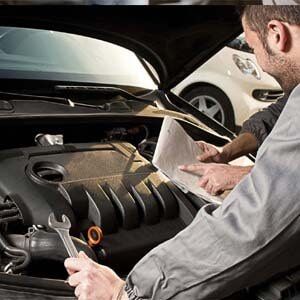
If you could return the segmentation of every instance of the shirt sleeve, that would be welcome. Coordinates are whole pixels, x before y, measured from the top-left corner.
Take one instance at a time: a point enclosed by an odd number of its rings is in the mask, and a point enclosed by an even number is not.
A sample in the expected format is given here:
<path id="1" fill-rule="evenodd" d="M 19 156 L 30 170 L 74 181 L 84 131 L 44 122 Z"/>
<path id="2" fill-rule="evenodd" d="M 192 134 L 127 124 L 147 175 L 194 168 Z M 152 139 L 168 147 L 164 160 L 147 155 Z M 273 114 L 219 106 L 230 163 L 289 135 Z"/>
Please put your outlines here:
<path id="1" fill-rule="evenodd" d="M 281 98 L 267 107 L 251 116 L 250 118 L 243 123 L 240 133 L 250 132 L 256 137 L 258 144 L 259 148 L 265 139 L 270 133 L 274 126 L 284 107 L 288 99 L 288 95 L 286 95 Z"/>
<path id="2" fill-rule="evenodd" d="M 131 300 L 145 299 L 174 300 L 183 300 L 222 299 L 243 288 L 251 286 L 263 281 L 280 272 L 285 271 L 298 264 L 300 260 L 300 203 L 299 199 L 300 191 L 299 181 L 300 171 L 298 164 L 300 160 L 300 126 L 299 117 L 300 85 L 290 98 L 273 130 L 259 150 L 256 163 L 250 174 L 242 180 L 224 201 L 220 207 L 210 204 L 201 208 L 193 222 L 185 229 L 170 240 L 160 245 L 147 254 L 133 269 L 126 280 L 126 292 Z"/>

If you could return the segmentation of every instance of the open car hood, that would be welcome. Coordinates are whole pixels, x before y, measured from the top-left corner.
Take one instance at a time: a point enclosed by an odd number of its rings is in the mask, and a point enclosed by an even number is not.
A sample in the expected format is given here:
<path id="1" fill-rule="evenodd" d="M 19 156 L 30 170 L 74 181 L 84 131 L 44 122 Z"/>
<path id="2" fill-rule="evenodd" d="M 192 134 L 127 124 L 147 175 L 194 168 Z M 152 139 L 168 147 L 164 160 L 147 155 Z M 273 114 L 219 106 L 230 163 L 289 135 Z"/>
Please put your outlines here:
<path id="1" fill-rule="evenodd" d="M 0 14 L 0 26 L 15 26 L 48 29 L 79 34 L 97 38 L 118 44 L 133 51 L 142 58 L 148 61 L 155 69 L 159 78 L 159 88 L 166 90 L 172 88 L 206 61 L 229 41 L 235 37 L 242 31 L 236 6 L 225 6 L 114 6 L 9 6 L 1 7 Z"/>

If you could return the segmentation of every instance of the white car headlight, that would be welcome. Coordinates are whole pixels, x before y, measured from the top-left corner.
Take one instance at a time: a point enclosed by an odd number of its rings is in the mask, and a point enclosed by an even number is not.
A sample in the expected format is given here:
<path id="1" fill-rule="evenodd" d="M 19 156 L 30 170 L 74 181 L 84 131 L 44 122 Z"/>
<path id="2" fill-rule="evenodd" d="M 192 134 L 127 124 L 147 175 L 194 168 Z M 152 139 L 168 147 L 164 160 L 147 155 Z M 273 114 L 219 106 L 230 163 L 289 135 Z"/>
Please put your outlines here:
<path id="1" fill-rule="evenodd" d="M 250 59 L 244 59 L 238 55 L 234 53 L 232 57 L 234 62 L 239 69 L 243 74 L 248 75 L 248 74 L 253 75 L 256 79 L 260 80 L 261 78 L 260 72 L 259 71 L 255 63 Z"/>

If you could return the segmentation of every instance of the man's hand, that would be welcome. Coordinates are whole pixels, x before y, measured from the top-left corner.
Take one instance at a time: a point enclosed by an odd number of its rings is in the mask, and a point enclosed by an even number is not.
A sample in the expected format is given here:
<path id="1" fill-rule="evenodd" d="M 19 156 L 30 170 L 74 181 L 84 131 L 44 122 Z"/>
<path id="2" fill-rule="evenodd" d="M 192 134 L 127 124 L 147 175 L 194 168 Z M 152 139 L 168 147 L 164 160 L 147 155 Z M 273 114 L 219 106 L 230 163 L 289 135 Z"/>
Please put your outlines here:
<path id="1" fill-rule="evenodd" d="M 196 142 L 196 143 L 203 152 L 202 154 L 197 157 L 198 160 L 202 162 L 209 162 L 222 163 L 226 163 L 228 162 L 226 158 L 223 153 L 216 149 L 214 145 L 200 141 Z"/>
<path id="2" fill-rule="evenodd" d="M 199 180 L 199 186 L 205 189 L 209 194 L 216 195 L 221 193 L 226 190 L 229 190 L 233 188 L 239 183 L 241 179 L 251 171 L 252 167 L 233 166 L 225 164 L 211 163 L 208 164 L 204 163 L 195 164 L 179 166 L 179 169 L 183 171 L 192 173 L 201 177 Z"/>
<path id="3" fill-rule="evenodd" d="M 80 300 L 114 300 L 118 299 L 123 300 L 128 299 L 127 294 L 120 295 L 120 291 L 122 291 L 125 283 L 122 279 L 117 276 L 114 271 L 109 268 L 105 266 L 101 266 L 90 259 L 84 252 L 80 252 L 78 258 L 67 258 L 65 261 L 65 266 L 69 274 L 68 282 L 70 286 L 75 287 L 75 296 Z"/>

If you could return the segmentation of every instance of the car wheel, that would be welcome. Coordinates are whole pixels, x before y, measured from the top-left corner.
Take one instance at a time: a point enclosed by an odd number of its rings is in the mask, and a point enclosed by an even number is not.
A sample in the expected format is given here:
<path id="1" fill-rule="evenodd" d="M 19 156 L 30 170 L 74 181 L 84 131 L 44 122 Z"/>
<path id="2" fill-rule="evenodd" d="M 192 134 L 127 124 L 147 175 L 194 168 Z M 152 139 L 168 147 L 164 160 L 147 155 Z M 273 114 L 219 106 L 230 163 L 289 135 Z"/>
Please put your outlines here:
<path id="1" fill-rule="evenodd" d="M 202 112 L 218 121 L 230 130 L 235 131 L 235 125 L 234 114 L 232 106 L 230 101 L 226 95 L 222 91 L 217 88 L 209 86 L 198 86 L 188 91 L 181 96 Z"/>

